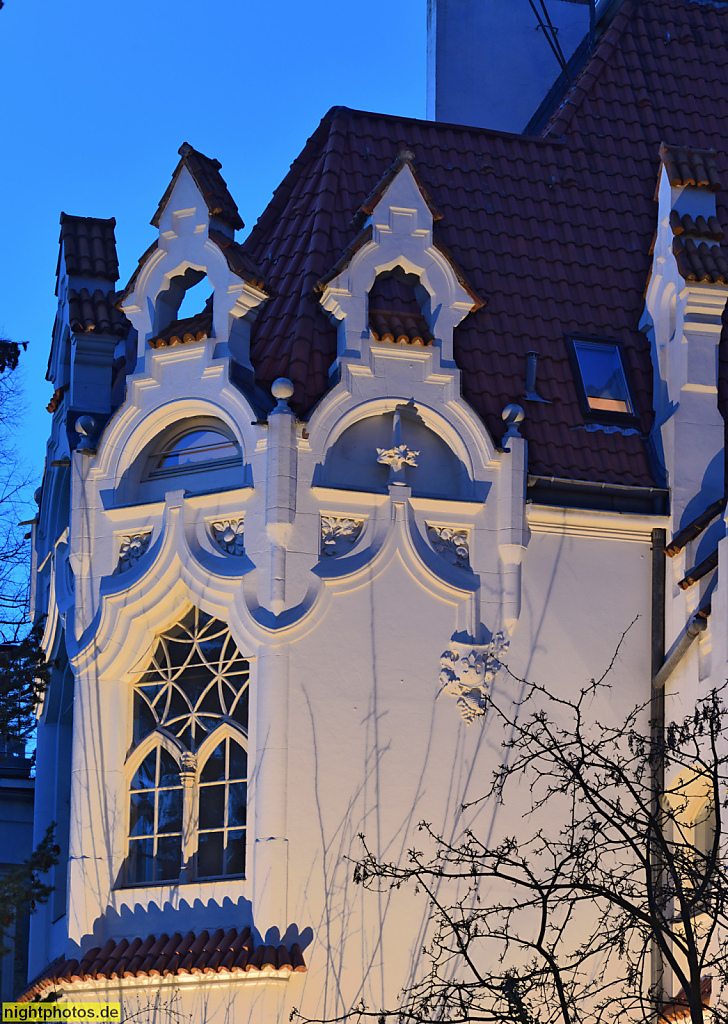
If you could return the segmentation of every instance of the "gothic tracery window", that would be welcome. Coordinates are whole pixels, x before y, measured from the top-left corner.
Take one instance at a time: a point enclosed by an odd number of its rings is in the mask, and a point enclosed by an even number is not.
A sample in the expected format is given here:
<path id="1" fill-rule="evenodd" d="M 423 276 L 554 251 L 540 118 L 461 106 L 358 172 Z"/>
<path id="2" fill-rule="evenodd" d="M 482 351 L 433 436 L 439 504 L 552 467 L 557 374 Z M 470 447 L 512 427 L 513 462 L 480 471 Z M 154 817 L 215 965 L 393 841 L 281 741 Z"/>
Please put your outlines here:
<path id="1" fill-rule="evenodd" d="M 128 850 L 125 875 L 127 884 L 146 884 L 174 880 L 241 876 L 245 869 L 248 702 L 248 662 L 241 656 L 225 624 L 193 607 L 178 624 L 158 635 L 148 668 L 134 686 L 133 737 L 130 764 L 134 768 L 129 787 Z"/>

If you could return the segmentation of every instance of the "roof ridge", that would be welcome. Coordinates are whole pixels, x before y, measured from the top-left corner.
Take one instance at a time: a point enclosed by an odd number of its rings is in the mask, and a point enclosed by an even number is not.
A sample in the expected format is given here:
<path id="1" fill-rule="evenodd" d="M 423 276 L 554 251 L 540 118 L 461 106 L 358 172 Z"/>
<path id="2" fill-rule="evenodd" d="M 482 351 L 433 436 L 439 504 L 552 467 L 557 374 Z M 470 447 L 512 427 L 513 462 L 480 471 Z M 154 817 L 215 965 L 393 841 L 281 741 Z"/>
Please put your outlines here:
<path id="1" fill-rule="evenodd" d="M 622 36 L 638 7 L 637 0 L 624 0 L 611 23 L 579 73 L 571 88 L 545 126 L 542 133 L 543 138 L 551 138 L 551 133 L 560 139 L 569 127 L 578 109 L 589 93 L 594 82 L 598 79 L 605 69 L 618 41 Z M 584 82 L 588 78 L 588 87 Z"/>

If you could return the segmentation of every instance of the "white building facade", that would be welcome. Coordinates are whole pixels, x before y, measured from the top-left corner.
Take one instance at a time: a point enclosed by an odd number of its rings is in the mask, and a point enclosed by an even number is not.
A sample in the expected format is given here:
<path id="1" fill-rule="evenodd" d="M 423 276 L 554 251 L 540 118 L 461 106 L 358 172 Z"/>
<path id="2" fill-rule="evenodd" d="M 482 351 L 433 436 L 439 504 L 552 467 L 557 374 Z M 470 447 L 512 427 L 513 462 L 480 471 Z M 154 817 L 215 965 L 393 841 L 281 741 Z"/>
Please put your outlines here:
<path id="1" fill-rule="evenodd" d="M 173 1007 L 204 1021 L 284 1019 L 294 1006 L 310 1017 L 334 1017 L 358 1002 L 389 1006 L 420 968 L 427 905 L 403 893 L 367 894 L 351 880 L 364 838 L 378 858 L 403 859 L 423 818 L 447 835 L 471 823 L 505 835 L 522 817 L 519 807 L 459 809 L 479 796 L 502 751 L 500 725 L 484 713 L 491 688 L 517 699 L 522 678 L 567 695 L 606 669 L 623 634 L 608 713 L 615 719 L 650 696 L 652 678 L 668 657 L 659 684 L 690 696 L 726 674 L 725 587 L 714 562 L 692 585 L 679 586 L 722 538 L 724 426 L 719 407 L 718 349 L 728 288 L 715 226 L 717 169 L 691 180 L 686 169 L 713 158 L 692 149 L 674 172 L 670 147 L 650 149 L 659 181 L 653 266 L 646 298 L 631 319 L 634 342 L 615 326 L 616 304 L 591 302 L 589 269 L 567 283 L 568 303 L 537 284 L 559 279 L 558 263 L 534 248 L 550 231 L 519 193 L 520 229 L 497 206 L 497 189 L 453 183 L 452 158 L 437 179 L 424 143 L 439 127 L 380 120 L 389 135 L 369 192 L 342 156 L 338 195 L 353 195 L 354 225 L 336 227 L 318 192 L 309 251 L 321 253 L 321 273 L 306 270 L 305 240 L 287 264 L 283 254 L 306 201 L 303 168 L 318 167 L 324 183 L 335 146 L 314 136 L 245 246 L 235 239 L 242 224 L 215 162 L 186 146 L 153 222 L 158 234 L 123 293 L 117 293 L 113 222 L 63 216 L 58 279 L 59 310 L 50 361 L 52 427 L 34 537 L 32 610 L 54 669 L 39 728 L 36 831 L 56 819 L 63 852 L 52 899 L 32 920 L 30 994 L 53 987 L 69 999 L 122 999 L 126 1010 Z M 544 203 L 561 188 L 562 226 L 574 220 L 574 187 L 587 173 L 562 138 L 526 141 L 465 128 L 452 144 L 472 172 L 518 183 L 517 159 L 534 172 L 533 195 Z M 669 563 L 664 605 L 654 603 L 664 544 L 710 509 L 718 509 Z M 185 293 L 199 284 L 211 297 L 196 317 L 177 318 Z M 496 247 L 502 264 L 521 258 L 530 275 L 482 270 Z M 685 234 L 703 254 L 702 274 L 672 244 Z M 617 295 L 635 290 L 617 262 L 603 269 Z M 346 113 L 358 139 L 370 139 L 368 116 Z M 311 348 L 301 357 L 294 342 L 309 316 Z M 324 380 L 311 401 L 300 395 L 321 364 Z M 286 274 L 302 281 L 289 316 Z M 265 332 L 270 309 L 282 310 L 273 342 Z M 561 346 L 529 318 L 530 300 Z M 491 219 L 485 232 L 469 217 L 478 205 Z M 511 326 L 486 336 L 506 305 Z M 584 226 L 596 250 L 603 227 Z M 464 238 L 461 259 L 452 254 L 451 237 Z M 564 266 L 565 228 L 554 239 Z M 656 385 L 649 396 L 650 345 Z"/>

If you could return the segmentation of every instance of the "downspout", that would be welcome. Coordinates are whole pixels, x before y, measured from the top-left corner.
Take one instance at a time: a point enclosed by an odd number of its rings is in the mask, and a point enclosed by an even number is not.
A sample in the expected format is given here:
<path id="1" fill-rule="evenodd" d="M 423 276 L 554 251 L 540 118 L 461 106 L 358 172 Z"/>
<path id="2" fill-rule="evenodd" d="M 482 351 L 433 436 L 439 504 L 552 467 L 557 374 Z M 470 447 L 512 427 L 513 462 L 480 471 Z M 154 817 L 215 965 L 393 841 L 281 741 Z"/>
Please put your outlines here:
<path id="1" fill-rule="evenodd" d="M 665 563 L 666 530 L 662 529 L 652 529 L 652 546 L 651 649 L 651 674 L 652 680 L 650 717 L 651 747 L 657 754 L 652 760 L 651 797 L 651 813 L 654 821 L 659 819 L 661 808 L 661 800 L 664 789 L 664 761 L 662 755 L 664 738 L 665 710 L 664 678 L 659 686 L 657 680 L 666 664 L 664 660 L 665 650 Z M 656 1009 L 655 1020 L 659 1015 L 659 1011 L 664 999 L 664 964 L 659 946 L 653 934 L 650 956 L 650 985 Z M 653 893 L 659 894 L 662 889 L 662 872 L 659 859 L 652 855 L 651 868 Z"/>

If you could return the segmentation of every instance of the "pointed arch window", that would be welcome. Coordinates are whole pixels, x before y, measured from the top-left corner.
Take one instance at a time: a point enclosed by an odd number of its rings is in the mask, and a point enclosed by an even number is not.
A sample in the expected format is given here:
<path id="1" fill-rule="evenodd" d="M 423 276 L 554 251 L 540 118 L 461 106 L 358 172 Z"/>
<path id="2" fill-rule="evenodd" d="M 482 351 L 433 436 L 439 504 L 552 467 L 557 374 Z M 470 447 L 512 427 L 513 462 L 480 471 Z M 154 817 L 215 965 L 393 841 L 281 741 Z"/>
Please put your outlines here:
<path id="1" fill-rule="evenodd" d="M 178 624 L 158 635 L 149 665 L 133 689 L 133 736 L 129 761 L 129 792 L 126 866 L 123 878 L 128 885 L 245 875 L 249 663 L 238 650 L 225 624 L 194 607 Z"/>

